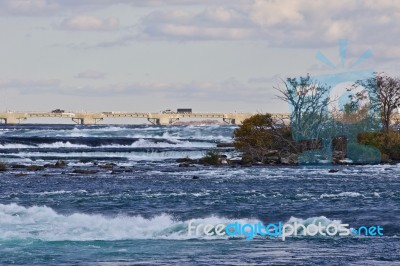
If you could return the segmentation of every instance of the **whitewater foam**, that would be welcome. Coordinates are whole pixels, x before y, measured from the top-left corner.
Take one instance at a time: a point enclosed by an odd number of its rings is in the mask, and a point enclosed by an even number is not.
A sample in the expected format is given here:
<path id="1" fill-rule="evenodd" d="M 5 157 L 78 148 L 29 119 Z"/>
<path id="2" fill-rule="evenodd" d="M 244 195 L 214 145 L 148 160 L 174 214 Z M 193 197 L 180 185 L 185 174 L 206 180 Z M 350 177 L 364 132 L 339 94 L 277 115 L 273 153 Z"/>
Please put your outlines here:
<path id="1" fill-rule="evenodd" d="M 116 158 L 125 158 L 128 160 L 136 161 L 139 160 L 161 160 L 182 158 L 186 157 L 195 158 L 200 158 L 204 156 L 204 151 L 166 151 L 132 152 L 116 152 L 112 153 L 106 152 L 99 152 L 72 152 L 67 154 L 60 152 L 43 153 L 39 152 L 21 152 L 17 154 L 8 154 L 10 155 L 33 158 L 37 157 L 42 158 L 59 158 L 61 159 L 67 156 L 70 158 L 106 158 L 106 157 L 111 159 Z"/>
<path id="2" fill-rule="evenodd" d="M 177 221 L 171 215 L 161 214 L 148 219 L 141 216 L 126 216 L 122 215 L 114 216 L 107 216 L 95 214 L 74 213 L 69 215 L 63 215 L 58 213 L 51 208 L 44 206 L 40 206 L 24 207 L 13 203 L 6 205 L 0 204 L 0 239 L 2 240 L 25 239 L 34 239 L 46 241 L 83 241 L 106 240 L 112 241 L 117 240 L 148 239 L 168 239 L 181 240 L 193 238 L 217 238 L 203 235 L 201 236 L 189 236 L 187 230 L 189 221 Z M 191 220 L 198 224 L 226 224 L 234 221 L 230 219 L 211 216 L 212 217 L 202 218 Z M 256 223 L 256 220 L 237 220 L 243 223 Z"/>
<path id="3" fill-rule="evenodd" d="M 55 143 L 47 144 L 41 144 L 37 146 L 40 148 L 86 148 L 89 146 L 85 145 L 76 144 L 72 144 L 69 142 L 53 142 Z"/>
<path id="4" fill-rule="evenodd" d="M 327 194 L 325 193 L 320 196 L 320 198 L 328 198 L 345 197 L 359 197 L 363 195 L 357 192 L 340 192 L 342 193 L 334 194 Z"/>
<path id="5" fill-rule="evenodd" d="M 141 216 L 128 216 L 124 215 L 110 216 L 95 214 L 75 213 L 67 215 L 59 214 L 51 208 L 44 206 L 40 206 L 24 207 L 14 203 L 6 205 L 0 204 L 0 240 L 33 239 L 47 241 L 86 241 L 103 240 L 108 241 L 142 239 L 158 239 L 181 240 L 196 238 L 203 239 L 214 239 L 227 238 L 227 236 L 188 235 L 188 225 L 190 221 L 193 224 L 209 224 L 213 225 L 237 222 L 241 224 L 257 224 L 259 221 L 255 219 L 232 219 L 221 217 L 213 216 L 182 221 L 174 219 L 171 215 L 165 214 L 161 214 L 147 219 Z M 330 224 L 334 224 L 338 226 L 342 223 L 340 220 L 331 220 L 323 216 L 303 219 L 292 217 L 285 223 L 290 224 L 302 224 L 306 226 L 313 224 L 326 226 Z"/>
<path id="6" fill-rule="evenodd" d="M 100 147 L 105 148 L 125 148 L 129 147 L 136 148 L 134 147 L 147 148 L 159 148 L 180 147 L 191 147 L 195 148 L 200 147 L 215 147 L 215 144 L 213 143 L 198 142 L 184 141 L 176 140 L 175 143 L 161 142 L 155 142 L 141 138 L 140 139 L 130 145 L 103 145 Z"/>

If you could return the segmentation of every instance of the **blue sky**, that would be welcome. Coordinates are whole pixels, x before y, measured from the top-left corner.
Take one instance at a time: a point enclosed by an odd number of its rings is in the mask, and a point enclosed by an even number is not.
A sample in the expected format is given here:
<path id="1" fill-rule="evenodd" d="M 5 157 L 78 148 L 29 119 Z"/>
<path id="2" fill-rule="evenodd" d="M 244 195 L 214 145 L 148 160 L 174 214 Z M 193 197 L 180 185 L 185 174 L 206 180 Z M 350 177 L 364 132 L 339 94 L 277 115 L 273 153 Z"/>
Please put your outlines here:
<path id="1" fill-rule="evenodd" d="M 309 74 L 315 75 L 348 70 L 344 68 L 331 69 L 314 58 L 319 50 L 335 63 L 339 63 L 338 40 L 347 39 L 349 43 L 347 62 L 352 64 L 366 49 L 371 49 L 373 56 L 358 67 L 369 68 L 394 74 L 399 71 L 400 2 L 387 0 L 339 1 L 286 0 L 280 1 L 258 0 L 30 0 L 0 0 L 0 109 L 5 110 L 31 110 L 44 111 L 60 108 L 68 110 L 107 111 L 139 111 L 152 112 L 180 107 L 190 107 L 197 111 L 287 112 L 287 106 L 275 99 L 276 90 L 272 89 L 287 77 Z"/>

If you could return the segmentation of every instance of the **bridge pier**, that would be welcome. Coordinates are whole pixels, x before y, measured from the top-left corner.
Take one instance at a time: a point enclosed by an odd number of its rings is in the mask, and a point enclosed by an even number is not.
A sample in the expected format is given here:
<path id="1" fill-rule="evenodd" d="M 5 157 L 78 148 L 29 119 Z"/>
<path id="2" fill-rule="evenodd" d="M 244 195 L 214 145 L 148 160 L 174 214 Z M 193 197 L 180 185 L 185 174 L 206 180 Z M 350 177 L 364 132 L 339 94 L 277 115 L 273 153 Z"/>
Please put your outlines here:
<path id="1" fill-rule="evenodd" d="M 148 121 L 154 125 L 169 125 L 173 124 L 178 121 L 179 121 L 179 117 L 176 115 L 172 117 L 168 115 L 156 115 L 158 116 L 148 117 Z"/>
<path id="2" fill-rule="evenodd" d="M 17 118 L 13 117 L 9 117 L 5 119 L 5 124 L 18 124 L 20 122 Z"/>
<path id="3" fill-rule="evenodd" d="M 0 120 L 3 120 L 4 122 L 4 124 L 17 124 L 21 122 L 21 120 L 25 120 L 27 119 L 27 115 L 23 113 L 0 113 Z"/>
<path id="4" fill-rule="evenodd" d="M 245 114 L 236 113 L 232 114 L 228 114 L 224 115 L 223 120 L 225 122 L 228 124 L 241 125 L 242 125 L 244 120 L 252 116 L 253 115 Z"/>
<path id="5" fill-rule="evenodd" d="M 103 117 L 96 115 L 78 115 L 72 118 L 72 120 L 76 123 L 82 125 L 90 125 L 97 124 L 98 121 L 102 121 L 103 119 Z"/>
<path id="6" fill-rule="evenodd" d="M 235 124 L 236 120 L 233 118 L 223 118 L 223 121 L 228 124 Z"/>

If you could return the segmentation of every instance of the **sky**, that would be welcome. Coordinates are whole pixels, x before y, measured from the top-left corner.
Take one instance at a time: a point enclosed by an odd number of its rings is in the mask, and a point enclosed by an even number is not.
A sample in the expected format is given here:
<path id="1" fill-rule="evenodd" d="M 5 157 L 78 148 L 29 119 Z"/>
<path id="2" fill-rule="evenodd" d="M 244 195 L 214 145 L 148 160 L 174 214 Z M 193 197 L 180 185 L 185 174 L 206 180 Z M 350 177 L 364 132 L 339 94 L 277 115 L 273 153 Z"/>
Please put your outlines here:
<path id="1" fill-rule="evenodd" d="M 167 109 L 188 108 L 201 112 L 288 112 L 288 105 L 276 99 L 276 86 L 282 86 L 283 79 L 309 74 L 313 76 L 357 70 L 367 68 L 397 76 L 400 68 L 400 1 L 382 0 L 341 0 L 329 1 L 295 0 L 58 0 L 0 0 L 0 111 L 48 111 L 58 108 L 70 111 L 110 111 L 155 112 Z M 348 49 L 345 63 L 341 63 L 338 43 L 342 40 L 348 40 Z M 356 67 L 349 67 L 366 51 L 372 51 L 372 56 Z M 330 67 L 315 58 L 318 52 L 324 54 L 336 67 Z"/>

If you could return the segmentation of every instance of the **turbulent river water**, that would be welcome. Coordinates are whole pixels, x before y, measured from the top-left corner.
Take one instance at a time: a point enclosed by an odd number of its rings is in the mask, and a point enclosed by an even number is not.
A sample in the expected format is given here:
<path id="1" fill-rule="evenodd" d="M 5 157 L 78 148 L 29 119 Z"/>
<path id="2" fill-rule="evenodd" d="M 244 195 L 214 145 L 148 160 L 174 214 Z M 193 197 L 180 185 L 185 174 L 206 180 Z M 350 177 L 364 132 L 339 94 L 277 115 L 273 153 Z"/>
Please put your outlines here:
<path id="1" fill-rule="evenodd" d="M 400 262 L 400 165 L 332 166 L 263 167 L 203 166 L 179 167 L 176 158 L 201 158 L 209 149 L 216 149 L 217 143 L 231 142 L 234 127 L 217 125 L 185 126 L 86 126 L 64 125 L 25 125 L 9 126 L 1 125 L 0 130 L 0 161 L 15 166 L 0 173 L 0 264 L 30 264 L 149 265 L 160 264 L 195 265 L 395 265 Z M 348 236 L 305 236 L 287 237 L 284 242 L 280 237 L 258 235 L 248 241 L 242 236 L 233 237 L 213 235 L 188 235 L 188 223 L 228 224 L 235 221 L 242 223 L 296 223 L 304 225 L 319 223 L 324 225 L 346 223 L 352 228 L 363 226 L 382 226 L 383 236 L 369 236 L 352 234 Z M 20 166 L 53 164 L 58 160 L 63 160 L 69 164 L 61 168 L 27 169 Z M 238 155 L 229 148 L 217 148 L 230 157 Z"/>

